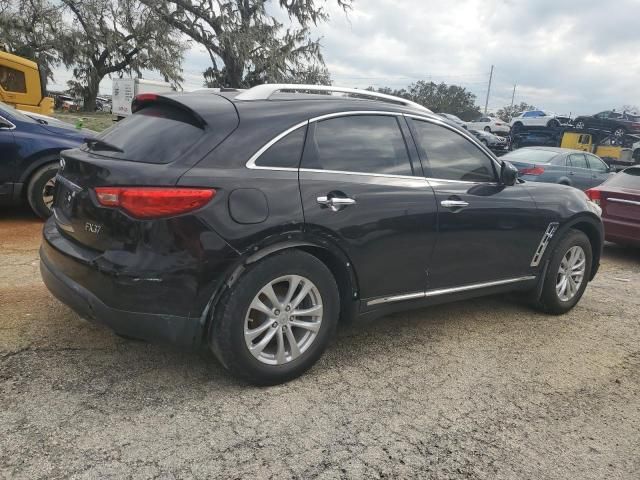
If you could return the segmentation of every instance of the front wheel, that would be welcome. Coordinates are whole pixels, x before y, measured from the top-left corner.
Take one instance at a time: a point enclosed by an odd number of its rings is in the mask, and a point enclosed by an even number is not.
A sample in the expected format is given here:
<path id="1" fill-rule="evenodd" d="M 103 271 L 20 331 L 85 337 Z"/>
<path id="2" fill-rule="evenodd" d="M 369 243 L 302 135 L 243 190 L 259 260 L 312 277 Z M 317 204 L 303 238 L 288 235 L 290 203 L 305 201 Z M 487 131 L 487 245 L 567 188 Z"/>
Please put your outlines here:
<path id="1" fill-rule="evenodd" d="M 47 219 L 52 213 L 55 185 L 55 178 L 59 167 L 59 163 L 50 163 L 37 170 L 32 176 L 28 184 L 27 191 L 27 199 L 33 211 L 42 218 Z"/>
<path id="2" fill-rule="evenodd" d="M 212 350 L 223 365 L 233 373 L 256 385 L 273 385 L 285 382 L 299 376 L 315 364 L 325 350 L 335 331 L 340 310 L 338 289 L 331 271 L 318 258 L 298 250 L 285 252 L 268 257 L 250 268 L 223 297 L 217 308 L 210 334 L 209 342 Z"/>
<path id="3" fill-rule="evenodd" d="M 621 127 L 616 127 L 618 128 L 614 129 L 613 134 L 615 137 L 619 138 L 623 137 L 626 133 L 626 131 L 625 129 Z"/>
<path id="4" fill-rule="evenodd" d="M 581 120 L 580 120 L 575 123 L 574 127 L 579 130 L 583 130 L 585 127 L 585 122 Z"/>
<path id="5" fill-rule="evenodd" d="M 484 131 L 487 132 L 491 133 L 491 128 L 489 126 L 485 126 L 487 127 L 484 127 Z"/>
<path id="6" fill-rule="evenodd" d="M 592 249 L 589 239 L 583 232 L 571 229 L 559 243 L 553 251 L 544 281 L 542 292 L 538 307 L 548 313 L 560 315 L 570 311 L 580 300 L 586 288 L 590 275 L 592 264 Z"/>

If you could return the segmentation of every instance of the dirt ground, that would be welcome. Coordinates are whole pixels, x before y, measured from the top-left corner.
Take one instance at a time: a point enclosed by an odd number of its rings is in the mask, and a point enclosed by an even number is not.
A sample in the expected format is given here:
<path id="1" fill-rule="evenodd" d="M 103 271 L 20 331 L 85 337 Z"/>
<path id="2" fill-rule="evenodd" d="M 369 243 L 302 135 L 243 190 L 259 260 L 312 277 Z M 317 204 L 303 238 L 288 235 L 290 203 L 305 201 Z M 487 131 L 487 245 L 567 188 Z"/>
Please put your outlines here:
<path id="1" fill-rule="evenodd" d="M 533 312 L 513 299 L 495 297 L 420 310 L 341 328 L 337 338 L 317 366 L 300 379 L 279 387 L 255 388 L 230 378 L 208 351 L 191 352 L 118 338 L 104 328 L 85 322 L 48 294 L 39 277 L 38 263 L 41 223 L 25 212 L 0 211 L 0 478 L 163 478 L 341 478 L 640 479 L 640 251 L 607 245 L 601 271 L 578 306 L 568 316 L 552 317 Z"/>

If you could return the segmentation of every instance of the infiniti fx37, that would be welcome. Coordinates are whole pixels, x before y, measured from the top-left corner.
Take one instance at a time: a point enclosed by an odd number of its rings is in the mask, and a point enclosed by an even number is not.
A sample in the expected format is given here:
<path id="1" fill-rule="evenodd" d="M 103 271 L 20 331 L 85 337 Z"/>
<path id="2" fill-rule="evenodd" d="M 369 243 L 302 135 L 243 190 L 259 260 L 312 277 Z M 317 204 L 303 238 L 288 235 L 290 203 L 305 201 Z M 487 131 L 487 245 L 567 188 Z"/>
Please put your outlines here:
<path id="1" fill-rule="evenodd" d="M 509 162 L 499 162 L 490 151 L 467 132 L 411 102 L 366 92 L 367 98 L 308 93 L 322 87 L 304 86 L 304 93 L 291 92 L 291 86 L 265 85 L 243 92 L 142 95 L 134 99 L 134 114 L 81 147 L 63 152 L 52 216 L 46 223 L 40 255 L 42 278 L 51 292 L 85 318 L 106 325 L 120 335 L 192 346 L 206 344 L 227 369 L 255 384 L 278 384 L 300 375 L 318 360 L 333 336 L 339 321 L 378 317 L 396 311 L 508 291 L 523 291 L 539 309 L 557 315 L 573 309 L 597 271 L 604 237 L 598 207 L 582 192 L 569 186 L 522 182 Z"/>

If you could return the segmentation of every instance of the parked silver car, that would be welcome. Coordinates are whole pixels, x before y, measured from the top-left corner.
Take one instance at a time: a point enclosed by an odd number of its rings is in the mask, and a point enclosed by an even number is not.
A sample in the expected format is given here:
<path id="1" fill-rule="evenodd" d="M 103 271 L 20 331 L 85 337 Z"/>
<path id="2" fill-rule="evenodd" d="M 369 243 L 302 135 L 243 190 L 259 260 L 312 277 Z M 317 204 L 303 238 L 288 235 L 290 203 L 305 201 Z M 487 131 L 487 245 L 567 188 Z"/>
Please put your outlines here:
<path id="1" fill-rule="evenodd" d="M 609 166 L 597 156 L 583 151 L 556 147 L 528 147 L 515 150 L 502 157 L 502 159 L 509 161 L 519 170 L 519 178 L 529 181 L 565 184 L 584 190 L 600 185 L 613 174 Z"/>

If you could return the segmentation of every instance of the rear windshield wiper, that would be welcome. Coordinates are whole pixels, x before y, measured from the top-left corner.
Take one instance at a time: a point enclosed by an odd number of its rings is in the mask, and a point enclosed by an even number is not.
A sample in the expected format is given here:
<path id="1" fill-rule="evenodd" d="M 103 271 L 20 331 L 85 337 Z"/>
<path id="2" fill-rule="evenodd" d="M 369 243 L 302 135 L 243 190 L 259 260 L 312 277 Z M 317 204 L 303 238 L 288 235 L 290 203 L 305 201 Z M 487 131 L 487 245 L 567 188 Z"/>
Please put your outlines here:
<path id="1" fill-rule="evenodd" d="M 90 150 L 108 150 L 123 153 L 124 151 L 120 148 L 112 144 L 99 139 L 91 138 L 85 138 L 84 140 Z"/>

